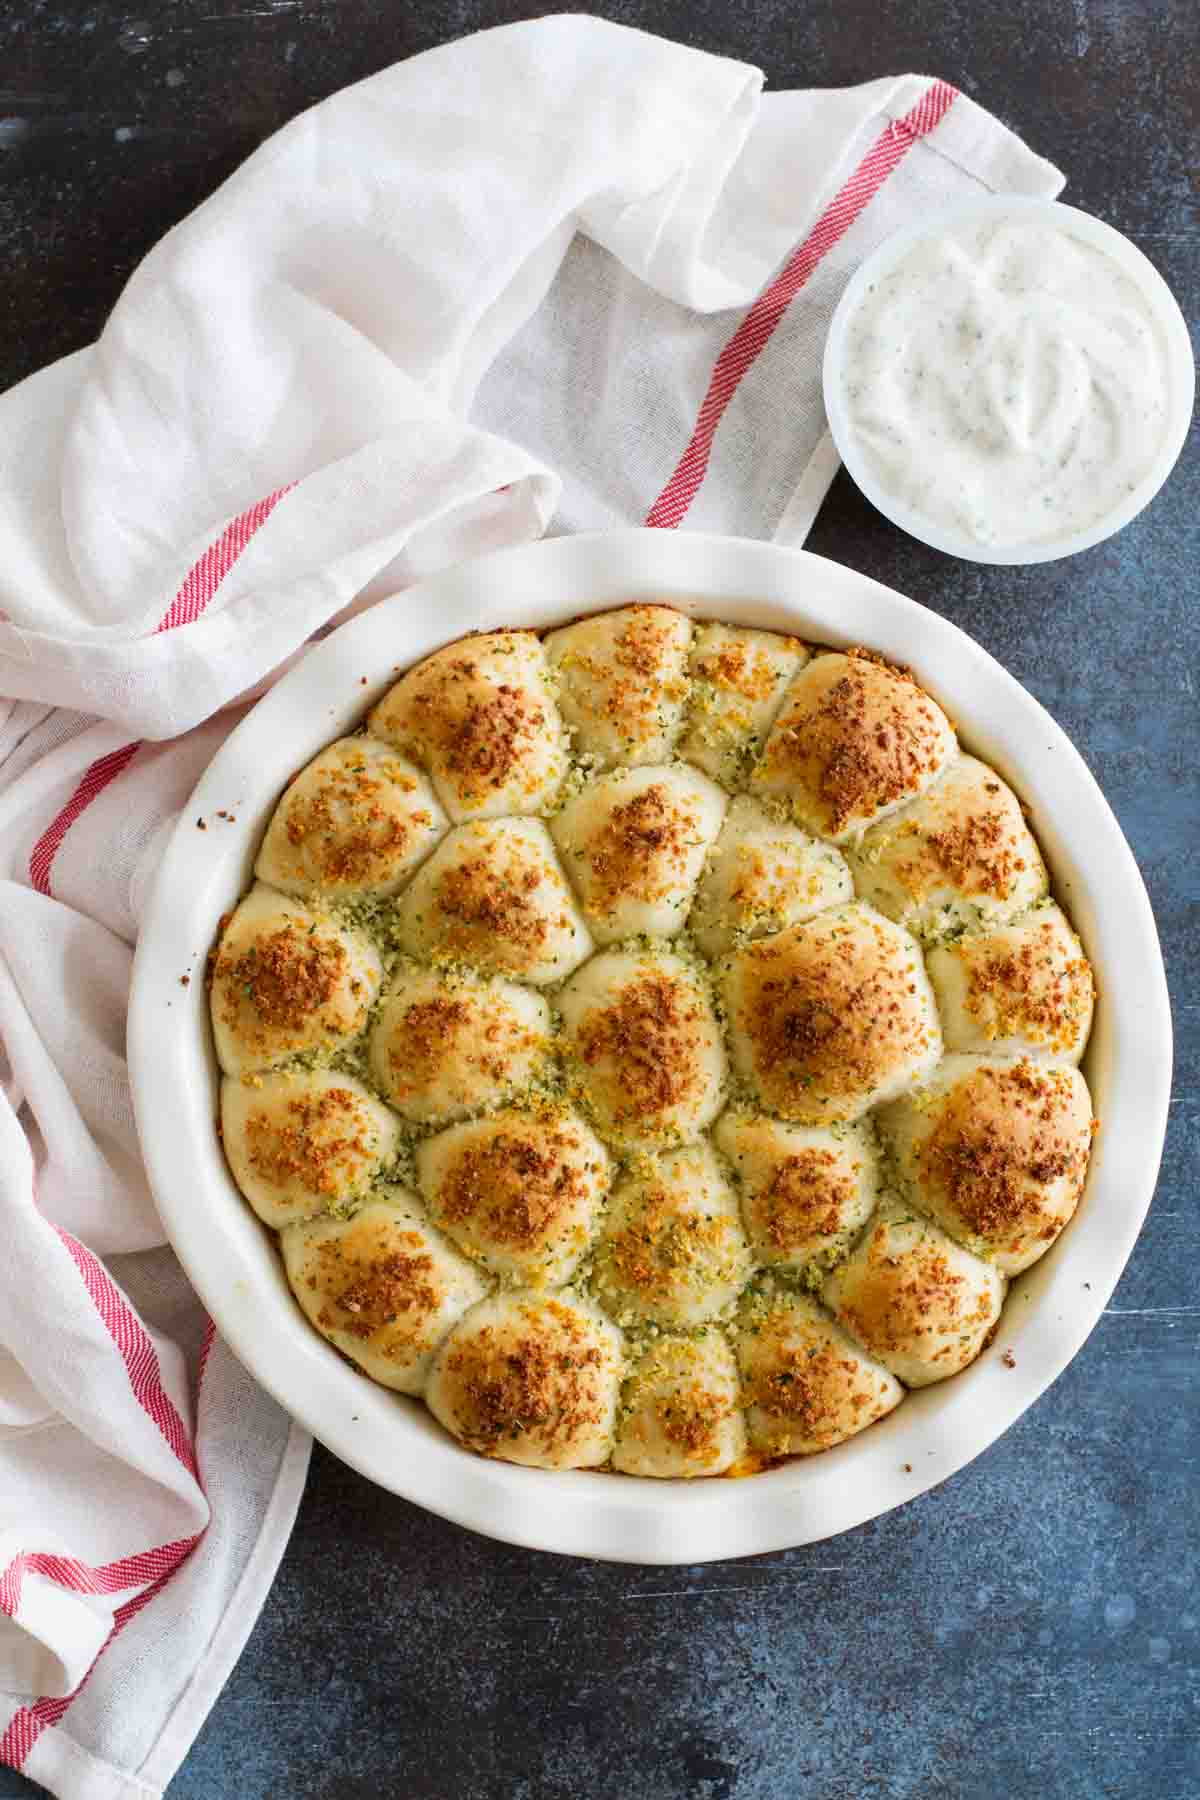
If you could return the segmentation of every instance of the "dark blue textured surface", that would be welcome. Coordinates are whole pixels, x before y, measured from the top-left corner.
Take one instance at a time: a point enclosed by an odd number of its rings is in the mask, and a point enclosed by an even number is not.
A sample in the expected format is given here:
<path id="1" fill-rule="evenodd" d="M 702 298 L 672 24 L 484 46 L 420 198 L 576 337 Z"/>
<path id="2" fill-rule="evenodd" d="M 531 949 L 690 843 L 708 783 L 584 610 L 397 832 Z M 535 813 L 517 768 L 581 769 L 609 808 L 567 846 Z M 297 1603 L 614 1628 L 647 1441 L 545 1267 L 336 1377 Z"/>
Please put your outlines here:
<path id="1" fill-rule="evenodd" d="M 1149 1222 L 1108 1313 L 1074 1365 L 1021 1424 L 962 1474 L 906 1509 L 822 1546 L 738 1564 L 664 1572 L 569 1563 L 488 1544 L 381 1494 L 318 1450 L 295 1538 L 242 1660 L 172 1789 L 173 1800 L 583 1800 L 1102 1800 L 1195 1800 L 1200 1794 L 1200 1506 L 1198 1104 L 1197 902 L 1200 466 L 1194 438 L 1166 493 L 1117 540 L 1063 564 L 1016 572 L 963 567 L 900 537 L 839 479 L 810 544 L 921 599 L 972 632 L 1045 702 L 1087 755 L 1146 872 L 1168 960 L 1177 1024 L 1177 1082 L 1162 1180 Z M 0 385 L 91 338 L 139 255 L 280 122 L 339 85 L 444 38 L 546 8 L 439 0 L 413 8 L 390 0 L 145 0 L 144 9 L 10 0 L 0 17 Z M 762 64 L 774 85 L 842 84 L 908 68 L 946 76 L 1008 119 L 1069 173 L 1068 198 L 1127 231 L 1161 268 L 1195 323 L 1200 297 L 1200 5 L 1183 0 L 620 0 L 594 10 Z M 0 1800 L 36 1791 L 0 1770 Z"/>

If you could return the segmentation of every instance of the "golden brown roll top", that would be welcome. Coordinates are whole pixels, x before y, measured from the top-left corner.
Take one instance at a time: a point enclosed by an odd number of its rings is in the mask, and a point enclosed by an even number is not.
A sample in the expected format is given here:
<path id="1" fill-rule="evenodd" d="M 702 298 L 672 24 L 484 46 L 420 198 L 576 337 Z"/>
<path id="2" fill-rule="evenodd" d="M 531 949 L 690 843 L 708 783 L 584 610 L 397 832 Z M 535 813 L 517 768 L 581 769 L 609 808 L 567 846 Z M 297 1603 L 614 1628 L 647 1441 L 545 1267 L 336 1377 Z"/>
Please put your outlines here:
<path id="1" fill-rule="evenodd" d="M 950 1054 L 925 1088 L 895 1101 L 880 1112 L 879 1128 L 893 1151 L 898 1172 L 914 1202 L 953 1235 L 1008 1274 L 1020 1273 L 1047 1251 L 1075 1211 L 1086 1177 L 1093 1127 L 1091 1100 L 1079 1070 L 1025 1059 L 1017 1062 Z"/>
<path id="2" fill-rule="evenodd" d="M 446 817 L 425 775 L 395 749 L 363 734 L 331 743 L 293 779 L 280 800 L 264 837 L 254 869 L 259 879 L 300 898 L 319 894 L 332 901 L 394 894 L 430 852 L 447 828 Z"/>
<path id="3" fill-rule="evenodd" d="M 832 1129 L 790 1125 L 765 1115 L 729 1108 L 722 1114 L 712 1136 L 731 1165 L 738 1185 L 742 1218 L 754 1256 L 761 1263 L 795 1270 L 833 1258 L 848 1245 L 874 1209 L 879 1184 L 877 1158 L 869 1127 L 855 1126 Z"/>
<path id="4" fill-rule="evenodd" d="M 1005 1278 L 994 1266 L 984 1263 L 903 1202 L 885 1198 L 849 1258 L 828 1274 L 821 1298 L 852 1337 L 908 1387 L 921 1387 L 958 1373 L 977 1357 L 999 1318 L 1006 1288 Z"/>
<path id="5" fill-rule="evenodd" d="M 542 1289 L 560 1285 L 571 1276 L 592 1240 L 609 1182 L 610 1166 L 606 1151 L 584 1122 L 567 1107 L 548 1103 L 527 1109 L 507 1108 L 483 1118 L 461 1123 L 422 1143 L 416 1153 L 419 1186 L 432 1219 L 464 1254 L 505 1280 Z"/>
<path id="6" fill-rule="evenodd" d="M 236 1181 L 260 1218 L 275 1227 L 353 1202 L 397 1151 L 399 1128 L 394 1114 L 377 1100 L 361 1082 L 341 1072 L 314 1070 L 225 1078 L 221 1091 L 221 1124 L 224 1149 Z"/>
<path id="7" fill-rule="evenodd" d="M 888 1370 L 872 1359 L 811 1297 L 769 1284 L 748 1294 L 741 1311 L 736 1339 L 749 1440 L 753 1448 L 769 1458 L 818 1453 L 848 1439 L 891 1412 L 905 1396 L 901 1385 Z"/>
<path id="8" fill-rule="evenodd" d="M 846 853 L 859 896 L 924 939 L 933 940 L 947 933 L 1008 920 L 1045 897 L 1049 880 L 1040 853 L 1015 795 L 991 768 L 972 757 L 962 756 L 920 797 L 866 832 Z"/>
<path id="9" fill-rule="evenodd" d="M 732 791 L 745 785 L 751 763 L 784 698 L 788 683 L 810 656 L 807 649 L 797 638 L 709 621 L 695 628 L 689 665 L 691 688 L 686 729 L 679 746 L 680 754 Z"/>
<path id="10" fill-rule="evenodd" d="M 667 937 L 677 935 L 684 926 L 708 849 L 720 830 L 726 803 L 724 792 L 696 770 L 679 764 L 618 770 L 599 777 L 565 805 L 550 828 L 595 939 L 606 944 L 639 934 Z"/>
<path id="11" fill-rule="evenodd" d="M 731 1347 L 720 1330 L 708 1329 L 696 1337 L 661 1337 L 640 1357 L 622 1393 L 612 1465 L 620 1473 L 663 1479 L 684 1479 L 721 1474 L 741 1458 L 747 1445 L 737 1366 Z"/>
<path id="12" fill-rule="evenodd" d="M 301 1053 L 333 1051 L 361 1030 L 383 977 L 379 954 L 365 936 L 339 925 L 263 885 L 256 884 L 225 923 L 210 967 L 210 1007 L 216 1050 L 222 1068 L 228 1075 L 266 1069 Z"/>
<path id="13" fill-rule="evenodd" d="M 817 835 L 843 843 L 876 820 L 924 792 L 955 753 L 955 732 L 939 706 L 910 676 L 863 651 L 818 655 L 794 678 L 751 778 L 751 792 L 776 796 L 786 803 L 797 823 Z"/>
<path id="14" fill-rule="evenodd" d="M 540 640 L 530 631 L 480 633 L 446 646 L 407 672 L 371 711 L 368 722 L 370 733 L 400 749 L 428 769 L 443 805 L 452 820 L 536 813 L 551 805 L 566 773 L 567 759 L 562 723 L 552 696 L 545 656 Z"/>
<path id="15" fill-rule="evenodd" d="M 622 1149 L 657 1149 L 694 1139 L 715 1118 L 721 1104 L 726 1067 L 720 1030 L 703 979 L 684 959 L 669 953 L 609 951 L 597 955 L 571 978 L 558 995 L 571 1090 L 590 1113 L 602 1138 Z"/>
<path id="16" fill-rule="evenodd" d="M 426 1391 L 426 1402 L 446 1429 L 477 1453 L 524 1465 L 551 1468 L 594 1467 L 606 1461 L 611 1452 L 622 1372 L 622 1343 L 617 1329 L 586 1303 L 568 1294 L 540 1297 L 513 1294 L 491 1296 L 469 1311 L 450 1332 L 435 1360 Z"/>
<path id="17" fill-rule="evenodd" d="M 753 1267 L 734 1196 L 708 1143 L 698 1143 L 663 1155 L 636 1159 L 614 1189 L 595 1252 L 593 1291 L 603 1307 L 623 1328 L 648 1323 L 677 1328 L 698 1327 L 730 1312 Z"/>
<path id="18" fill-rule="evenodd" d="M 768 1112 L 806 1125 L 851 1121 L 929 1073 L 940 1056 L 941 1038 L 935 1005 L 918 946 L 901 928 L 864 905 L 856 904 L 821 913 L 807 922 L 733 952 L 724 965 L 721 982 L 734 1065 Z"/>
<path id="19" fill-rule="evenodd" d="M 404 964 L 394 973 L 372 1028 L 369 1053 L 373 1078 L 390 1103 L 408 1120 L 424 1124 L 444 1123 L 510 1098 L 536 1082 L 550 1054 L 550 1012 L 543 998 L 524 986 L 499 980 L 484 981 L 468 974 L 449 975 Z"/>
<path id="20" fill-rule="evenodd" d="M 688 692 L 687 661 L 692 634 L 691 621 L 674 609 L 659 605 L 635 605 L 591 616 L 547 635 L 544 648 L 555 679 L 559 707 L 572 736 L 574 750 L 598 768 L 668 761 L 680 734 Z"/>
<path id="21" fill-rule="evenodd" d="M 430 1228 L 414 1198 L 400 1187 L 381 1188 L 351 1219 L 315 1219 L 286 1226 L 279 1240 L 287 1277 L 300 1306 L 315 1328 L 373 1379 L 394 1390 L 413 1395 L 422 1393 L 434 1352 L 454 1322 L 483 1296 L 484 1285 L 476 1271 Z"/>
<path id="22" fill-rule="evenodd" d="M 453 828 L 413 880 L 395 908 L 397 936 L 408 953 L 440 963 L 465 963 L 483 972 L 511 976 L 538 986 L 561 980 L 588 957 L 593 947 L 588 929 L 560 867 L 544 823 L 533 818 L 481 819 Z"/>
<path id="23" fill-rule="evenodd" d="M 947 1048 L 952 1051 L 987 1053 L 1003 1056 L 1033 1055 L 1078 1064 L 1089 1037 L 1095 997 L 1093 975 L 1081 945 L 1058 906 L 1047 904 L 1007 926 L 961 938 L 931 951 L 926 961 L 939 1006 Z"/>

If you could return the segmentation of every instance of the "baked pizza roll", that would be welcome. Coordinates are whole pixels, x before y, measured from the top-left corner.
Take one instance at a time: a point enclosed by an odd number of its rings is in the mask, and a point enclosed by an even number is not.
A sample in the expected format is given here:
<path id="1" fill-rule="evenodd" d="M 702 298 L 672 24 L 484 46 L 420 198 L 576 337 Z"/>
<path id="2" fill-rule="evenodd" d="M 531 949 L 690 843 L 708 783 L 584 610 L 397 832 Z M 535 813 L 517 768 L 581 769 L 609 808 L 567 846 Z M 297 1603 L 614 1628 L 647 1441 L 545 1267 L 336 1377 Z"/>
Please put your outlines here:
<path id="1" fill-rule="evenodd" d="M 561 719 L 553 699 L 542 644 L 532 631 L 501 631 L 469 636 L 436 652 L 405 674 L 371 711 L 368 722 L 370 733 L 397 747 L 427 768 L 447 813 L 454 820 L 538 813 L 551 807 L 568 767 Z"/>
<path id="2" fill-rule="evenodd" d="M 595 1251 L 593 1289 L 604 1309 L 624 1327 L 647 1323 L 676 1328 L 699 1327 L 729 1312 L 753 1269 L 734 1194 L 708 1144 L 699 1143 L 658 1156 L 636 1159 L 615 1187 Z"/>
<path id="3" fill-rule="evenodd" d="M 810 921 L 732 952 L 724 964 L 721 983 L 734 1066 L 768 1111 L 787 1120 L 814 1125 L 851 1121 L 929 1074 L 941 1055 L 941 1034 L 933 998 L 918 945 L 902 928 L 859 903 L 821 913 Z"/>
<path id="4" fill-rule="evenodd" d="M 611 1452 L 623 1367 L 623 1346 L 618 1330 L 585 1302 L 566 1294 L 542 1297 L 506 1293 L 483 1300 L 455 1325 L 436 1356 L 426 1392 L 427 1405 L 448 1431 L 477 1453 L 515 1463 L 544 1468 L 587 1468 L 606 1462 Z"/>
<path id="5" fill-rule="evenodd" d="M 507 1108 L 483 1118 L 459 1123 L 419 1145 L 416 1155 L 419 1185 L 431 1217 L 462 1252 L 504 1280 L 541 1288 L 557 1287 L 569 1279 L 591 1242 L 609 1185 L 610 1163 L 607 1152 L 583 1120 L 566 1106 L 548 1103 L 526 1109 Z"/>
<path id="6" fill-rule="evenodd" d="M 776 796 L 788 806 L 796 822 L 817 835 L 842 843 L 854 838 L 862 829 L 924 792 L 957 751 L 953 728 L 940 707 L 907 673 L 861 651 L 816 656 L 793 680 L 751 778 L 751 792 Z"/>
<path id="7" fill-rule="evenodd" d="M 889 1197 L 881 1205 L 849 1258 L 830 1273 L 822 1289 L 822 1299 L 849 1333 L 909 1388 L 929 1385 L 960 1372 L 980 1354 L 999 1318 L 1007 1285 L 998 1268 L 980 1260 L 904 1203 Z"/>
<path id="8" fill-rule="evenodd" d="M 369 1050 L 372 1073 L 379 1088 L 404 1118 L 423 1125 L 444 1123 L 496 1105 L 531 1087 L 544 1073 L 550 1052 L 550 1012 L 543 998 L 528 988 L 500 980 L 486 981 L 467 974 L 447 974 L 403 966 L 394 974 L 371 1031 Z"/>
<path id="9" fill-rule="evenodd" d="M 812 1454 L 832 1448 L 885 1416 L 901 1402 L 905 1391 L 893 1374 L 867 1354 L 811 1297 L 768 1284 L 749 1293 L 741 1312 L 736 1340 L 750 1446 L 768 1458 Z"/>
<path id="10" fill-rule="evenodd" d="M 432 850 L 448 826 L 445 815 L 424 773 L 393 748 L 361 734 L 331 743 L 292 780 L 280 800 L 265 834 L 254 869 L 260 880 L 298 897 L 318 896 L 341 901 L 395 894 Z"/>
<path id="11" fill-rule="evenodd" d="M 465 963 L 480 971 L 509 976 L 540 986 L 563 979 L 592 952 L 592 939 L 559 863 L 545 825 L 533 817 L 475 821 L 453 828 L 412 881 L 396 907 L 397 936 L 410 954 L 441 963 Z"/>
<path id="12" fill-rule="evenodd" d="M 737 1364 L 729 1344 L 721 1332 L 711 1327 L 695 1337 L 661 1337 L 640 1357 L 622 1393 L 612 1465 L 620 1473 L 662 1479 L 685 1479 L 722 1474 L 741 1458 L 747 1448 Z"/>
<path id="13" fill-rule="evenodd" d="M 698 887 L 688 926 L 699 948 L 710 957 L 719 957 L 740 943 L 779 932 L 833 906 L 843 905 L 854 899 L 853 881 L 840 851 L 772 813 L 747 796 L 739 796 L 732 801 Z"/>
<path id="14" fill-rule="evenodd" d="M 758 1262 L 794 1271 L 832 1257 L 847 1248 L 875 1207 L 879 1185 L 878 1160 L 868 1126 L 828 1128 L 793 1125 L 761 1114 L 729 1108 L 721 1116 L 713 1133 L 715 1142 L 731 1164 L 738 1184 L 742 1217 L 752 1250 Z"/>
<path id="15" fill-rule="evenodd" d="M 366 937 L 262 885 L 256 884 L 225 923 L 210 965 L 210 1007 L 216 1051 L 223 1070 L 231 1075 L 273 1067 L 303 1052 L 330 1053 L 361 1032 L 381 984 L 382 968 L 378 952 Z"/>
<path id="16" fill-rule="evenodd" d="M 598 767 L 666 762 L 681 732 L 688 691 L 687 660 L 692 634 L 692 621 L 668 606 L 636 605 L 592 616 L 548 634 L 544 645 L 556 682 L 560 712 L 571 731 L 576 752 Z"/>
<path id="17" fill-rule="evenodd" d="M 1089 1038 L 1095 997 L 1092 969 L 1073 930 L 1058 906 L 1046 905 L 1006 926 L 966 936 L 931 950 L 927 958 L 928 973 L 936 995 L 947 1048 L 951 1051 L 989 1053 L 1000 1056 L 1036 1056 L 1078 1064 Z"/>
<path id="18" fill-rule="evenodd" d="M 720 1031 L 704 981 L 689 963 L 675 955 L 611 951 L 597 955 L 571 978 L 558 997 L 570 1083 L 604 1139 L 622 1149 L 657 1149 L 694 1139 L 715 1117 L 722 1102 L 725 1062 Z"/>
<path id="19" fill-rule="evenodd" d="M 340 1072 L 321 1069 L 226 1078 L 221 1088 L 221 1120 L 223 1145 L 237 1184 L 263 1222 L 276 1227 L 345 1205 L 363 1192 L 383 1166 L 396 1155 L 399 1121 L 360 1081 Z"/>
<path id="20" fill-rule="evenodd" d="M 478 1272 L 431 1229 L 416 1200 L 401 1187 L 383 1188 L 350 1218 L 326 1218 L 291 1224 L 281 1232 L 280 1247 L 289 1284 L 307 1318 L 335 1347 L 381 1385 L 412 1396 L 422 1394 L 433 1355 L 450 1328 L 486 1291 Z"/>
<path id="21" fill-rule="evenodd" d="M 1006 921 L 1042 899 L 1049 889 L 1046 869 L 1015 795 L 988 766 L 964 755 L 921 797 L 871 828 L 846 852 L 859 896 L 927 942 L 948 933 Z"/>
<path id="22" fill-rule="evenodd" d="M 916 1205 L 947 1231 L 1010 1276 L 1028 1267 L 1048 1250 L 1076 1210 L 1086 1178 L 1093 1130 L 1092 1107 L 1087 1085 L 1077 1069 L 1037 1062 L 950 1055 L 926 1085 L 880 1110 L 879 1129 L 892 1150 L 899 1177 Z"/>
<path id="23" fill-rule="evenodd" d="M 608 943 L 639 934 L 666 937 L 677 935 L 684 926 L 707 852 L 720 829 L 726 803 L 723 792 L 699 772 L 677 764 L 621 770 L 600 777 L 568 802 L 549 827 L 597 942 Z"/>

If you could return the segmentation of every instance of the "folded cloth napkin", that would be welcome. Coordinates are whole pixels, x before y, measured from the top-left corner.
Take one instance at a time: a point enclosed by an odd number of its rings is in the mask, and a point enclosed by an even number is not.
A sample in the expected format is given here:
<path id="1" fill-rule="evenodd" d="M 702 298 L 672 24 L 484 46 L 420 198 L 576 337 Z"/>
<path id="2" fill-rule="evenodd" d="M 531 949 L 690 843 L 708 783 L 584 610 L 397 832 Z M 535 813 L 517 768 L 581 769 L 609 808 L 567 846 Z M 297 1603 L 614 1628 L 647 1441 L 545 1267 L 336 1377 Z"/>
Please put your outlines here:
<path id="1" fill-rule="evenodd" d="M 276 135 L 141 264 L 97 344 L 31 378 L 0 400 L 0 1027 L 5 1054 L 0 1115 L 0 1757 L 72 1800 L 158 1795 L 180 1762 L 255 1619 L 295 1516 L 309 1445 L 220 1345 L 168 1250 L 140 1167 L 123 1057 L 125 995 L 139 915 L 162 845 L 196 777 L 255 691 L 336 618 L 459 558 L 546 532 L 646 522 L 802 541 L 836 466 L 820 402 L 820 354 L 827 323 L 850 271 L 888 232 L 931 209 L 990 188 L 1051 196 L 1061 177 L 970 100 L 926 76 L 762 99 L 757 71 L 593 19 L 561 16 L 488 32 L 419 57 L 329 99 Z"/>

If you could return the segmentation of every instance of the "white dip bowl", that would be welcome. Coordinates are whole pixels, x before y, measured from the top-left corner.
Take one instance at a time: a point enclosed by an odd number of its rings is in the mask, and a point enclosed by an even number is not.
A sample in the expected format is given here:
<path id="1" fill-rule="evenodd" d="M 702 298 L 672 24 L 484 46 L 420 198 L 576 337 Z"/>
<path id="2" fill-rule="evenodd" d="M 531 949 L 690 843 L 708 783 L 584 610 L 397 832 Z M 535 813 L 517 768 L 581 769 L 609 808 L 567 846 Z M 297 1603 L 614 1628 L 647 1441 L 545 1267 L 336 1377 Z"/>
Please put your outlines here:
<path id="1" fill-rule="evenodd" d="M 907 533 L 952 556 L 994 564 L 1026 564 L 1057 559 L 1092 546 L 1124 527 L 1154 498 L 1179 457 L 1191 422 L 1195 387 L 1194 358 L 1186 322 L 1166 283 L 1139 249 L 1111 226 L 1073 207 L 1026 197 L 988 196 L 895 233 L 861 264 L 843 292 L 827 336 L 822 375 L 830 432 L 849 474 L 875 507 Z M 1066 516 L 1057 530 L 980 537 L 963 528 L 948 495 L 972 493 L 983 508 L 1002 506 L 1007 475 L 1004 450 L 1021 443 L 1055 501 L 1057 457 L 1074 458 L 1091 394 L 1104 425 L 1101 455 L 1079 465 L 1100 470 L 1081 482 L 1084 498 L 1112 489 L 1099 514 L 1083 512 L 1077 526 Z M 1050 256 L 1056 244 L 1074 261 L 1089 257 L 1087 276 L 1069 283 L 1059 267 L 1070 305 L 1042 290 L 1037 258 L 1011 291 L 992 286 L 994 252 L 949 263 L 944 246 L 993 242 L 1009 225 Z M 1133 440 L 1147 405 L 1133 331 L 1153 347 L 1156 428 L 1117 480 L 1115 460 L 1123 431 Z M 987 322 L 989 305 L 1000 307 L 981 362 L 949 323 Z M 859 428 L 864 408 L 905 444 L 881 458 Z M 933 397 L 928 415 L 901 417 L 898 409 L 916 392 Z M 880 347 L 867 366 L 855 363 L 863 338 Z M 1018 507 L 1023 521 L 1040 516 L 1032 498 Z M 1009 379 L 1020 391 L 1002 395 Z M 925 492 L 929 511 L 914 502 Z"/>

